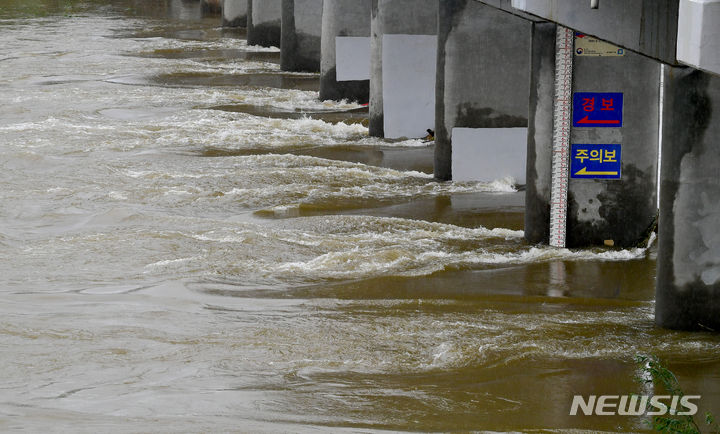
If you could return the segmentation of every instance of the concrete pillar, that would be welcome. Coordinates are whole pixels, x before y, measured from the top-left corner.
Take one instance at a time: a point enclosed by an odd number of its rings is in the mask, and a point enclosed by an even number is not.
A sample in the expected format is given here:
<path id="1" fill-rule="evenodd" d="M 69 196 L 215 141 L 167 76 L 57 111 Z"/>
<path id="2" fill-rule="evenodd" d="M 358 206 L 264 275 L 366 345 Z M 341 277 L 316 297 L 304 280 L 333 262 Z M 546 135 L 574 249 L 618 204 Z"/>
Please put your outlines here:
<path id="1" fill-rule="evenodd" d="M 631 247 L 637 245 L 657 214 L 657 185 L 659 85 L 660 62 L 614 46 L 615 55 L 591 56 L 584 52 L 576 37 L 573 63 L 573 115 L 570 133 L 570 176 L 568 192 L 567 227 L 566 247 L 584 247 L 609 243 L 617 247 Z M 536 33 L 538 45 L 533 51 L 530 125 L 528 139 L 528 153 L 525 236 L 531 242 L 548 242 L 550 190 L 551 186 L 552 102 L 554 95 L 554 82 L 550 74 L 550 68 L 554 69 L 554 54 L 542 40 L 549 40 L 549 35 Z M 604 151 L 619 152 L 617 163 L 610 163 L 617 176 L 604 175 L 605 171 L 591 168 L 593 162 L 580 153 L 585 152 L 600 152 L 601 158 L 605 158 Z M 616 120 L 600 121 L 593 118 L 612 112 L 618 116 Z"/>
<path id="2" fill-rule="evenodd" d="M 515 177 L 517 182 L 524 183 L 529 91 L 529 69 L 532 22 L 473 0 L 442 0 L 439 7 L 436 106 L 436 120 L 435 177 L 441 180 L 491 180 L 510 175 Z"/>
<path id="3" fill-rule="evenodd" d="M 282 0 L 248 0 L 247 29 L 247 41 L 248 45 L 258 45 L 268 47 L 273 46 L 280 47 L 281 37 Z"/>
<path id="4" fill-rule="evenodd" d="M 690 68 L 677 68 L 665 67 L 665 100 L 663 114 L 663 129 L 658 259 L 657 264 L 656 321 L 659 326 L 680 329 L 702 329 L 720 331 L 720 178 L 717 171 L 720 166 L 720 76 L 703 72 Z"/>
<path id="5" fill-rule="evenodd" d="M 437 20 L 439 0 L 372 0 L 371 49 L 370 114 L 369 131 L 372 136 L 385 137 L 385 122 L 389 123 L 388 137 L 420 137 L 426 135 L 426 128 L 434 129 L 435 79 L 437 48 Z M 385 44 L 390 51 L 386 54 L 387 68 L 383 67 L 383 48 Z M 383 89 L 383 79 L 386 75 L 392 87 Z M 388 119 L 385 118 L 385 103 L 388 103 Z M 388 101 L 384 101 L 383 92 L 389 92 Z M 429 84 L 424 82 L 430 78 Z"/>
<path id="6" fill-rule="evenodd" d="M 321 58 L 320 100 L 337 100 L 346 99 L 366 103 L 369 98 L 370 58 L 370 34 L 371 0 L 324 0 L 322 23 Z"/>
<path id="7" fill-rule="evenodd" d="M 617 128 L 571 127 L 571 144 L 621 144 L 621 179 L 584 179 L 574 178 L 572 159 L 576 157 L 571 154 L 571 169 L 568 199 L 567 247 L 584 247 L 590 245 L 602 245 L 605 240 L 613 240 L 614 246 L 629 247 L 636 245 L 657 215 L 657 177 L 660 82 L 660 63 L 630 51 L 625 51 L 623 56 L 611 57 L 575 56 L 573 68 L 573 92 L 575 100 L 577 92 L 614 92 L 623 94 L 622 126 Z M 596 98 L 595 105 L 602 105 L 602 98 Z M 577 121 L 574 108 L 573 123 Z"/>
<path id="8" fill-rule="evenodd" d="M 549 243 L 549 236 L 553 135 L 553 109 L 554 101 L 556 24 L 552 23 L 537 23 L 533 26 L 532 41 L 530 88 L 530 106 L 528 122 L 525 215 L 525 238 L 531 243 Z"/>
<path id="9" fill-rule="evenodd" d="M 203 15 L 202 6 L 200 2 L 188 2 L 181 0 L 170 0 L 169 5 L 170 18 L 182 20 L 201 20 Z"/>
<path id="10" fill-rule="evenodd" d="M 216 14 L 221 12 L 221 5 L 220 0 L 201 0 L 201 8 L 203 15 L 211 15 Z"/>
<path id="11" fill-rule="evenodd" d="M 321 47 L 322 19 L 323 0 L 282 0 L 281 61 L 281 69 L 287 71 L 297 71 L 320 72 Z"/>
<path id="12" fill-rule="evenodd" d="M 246 27 L 247 23 L 248 0 L 222 0 L 222 23 L 223 27 Z"/>

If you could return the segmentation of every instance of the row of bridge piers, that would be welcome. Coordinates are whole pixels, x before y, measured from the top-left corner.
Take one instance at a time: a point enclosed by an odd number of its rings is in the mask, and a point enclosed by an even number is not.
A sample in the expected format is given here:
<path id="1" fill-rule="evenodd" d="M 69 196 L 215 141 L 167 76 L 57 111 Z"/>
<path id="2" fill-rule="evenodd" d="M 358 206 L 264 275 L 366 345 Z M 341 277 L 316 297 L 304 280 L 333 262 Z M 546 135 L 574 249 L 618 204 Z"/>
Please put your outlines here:
<path id="1" fill-rule="evenodd" d="M 281 47 L 281 70 L 320 72 L 320 99 L 369 101 L 369 133 L 377 137 L 424 137 L 428 128 L 435 131 L 435 177 L 439 180 L 486 181 L 509 176 L 525 187 L 525 235 L 528 241 L 577 248 L 604 245 L 626 248 L 640 246 L 656 223 L 658 228 L 656 323 L 667 328 L 720 330 L 720 33 L 713 29 L 720 28 L 720 0 L 602 0 L 596 9 L 587 2 L 557 0 L 223 0 L 223 25 L 247 27 L 248 44 Z"/>

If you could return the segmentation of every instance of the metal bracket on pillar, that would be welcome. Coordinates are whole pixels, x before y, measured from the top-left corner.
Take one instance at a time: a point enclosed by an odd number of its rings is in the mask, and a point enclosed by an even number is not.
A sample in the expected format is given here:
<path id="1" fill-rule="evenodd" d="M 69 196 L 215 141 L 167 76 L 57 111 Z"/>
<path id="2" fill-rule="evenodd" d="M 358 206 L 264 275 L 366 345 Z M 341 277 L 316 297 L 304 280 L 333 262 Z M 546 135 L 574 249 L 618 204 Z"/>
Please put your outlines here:
<path id="1" fill-rule="evenodd" d="M 553 146 L 550 213 L 550 246 L 563 248 L 566 244 L 568 190 L 569 178 L 569 162 L 572 88 L 573 50 L 574 32 L 570 29 L 557 25 L 556 43 L 555 84 L 555 97 L 553 111 Z"/>

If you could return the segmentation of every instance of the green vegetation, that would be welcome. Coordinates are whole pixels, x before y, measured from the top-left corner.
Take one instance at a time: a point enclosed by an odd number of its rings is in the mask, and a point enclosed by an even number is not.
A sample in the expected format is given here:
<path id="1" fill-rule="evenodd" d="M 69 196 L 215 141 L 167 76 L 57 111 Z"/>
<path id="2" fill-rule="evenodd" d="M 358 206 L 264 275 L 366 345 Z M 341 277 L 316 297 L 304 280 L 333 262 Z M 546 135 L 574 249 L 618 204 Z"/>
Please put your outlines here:
<path id="1" fill-rule="evenodd" d="M 658 357 L 654 356 L 637 356 L 636 359 L 642 370 L 642 375 L 637 380 L 643 384 L 652 384 L 656 392 L 673 396 L 685 396 L 675 375 L 667 368 L 662 364 Z M 670 413 L 662 416 L 654 416 L 651 420 L 647 421 L 650 427 L 656 431 L 665 433 L 696 434 L 701 433 L 701 429 L 691 415 L 678 415 Z M 715 422 L 715 417 L 709 412 L 705 414 L 705 422 L 708 427 L 709 432 L 720 434 L 720 424 Z"/>

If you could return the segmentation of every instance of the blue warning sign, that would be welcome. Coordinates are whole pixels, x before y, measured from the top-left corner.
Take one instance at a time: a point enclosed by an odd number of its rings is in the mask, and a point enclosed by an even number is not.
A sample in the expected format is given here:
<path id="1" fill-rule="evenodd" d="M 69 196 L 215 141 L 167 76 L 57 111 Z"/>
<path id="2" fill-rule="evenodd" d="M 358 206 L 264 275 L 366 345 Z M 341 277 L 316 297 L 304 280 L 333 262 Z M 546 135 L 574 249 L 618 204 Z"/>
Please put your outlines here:
<path id="1" fill-rule="evenodd" d="M 573 127 L 622 127 L 623 93 L 576 92 L 573 96 Z"/>
<path id="2" fill-rule="evenodd" d="M 573 144 L 571 150 L 571 178 L 612 179 L 620 179 L 621 175 L 621 144 Z"/>

